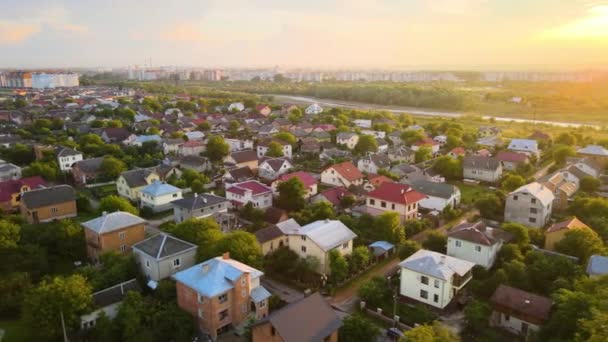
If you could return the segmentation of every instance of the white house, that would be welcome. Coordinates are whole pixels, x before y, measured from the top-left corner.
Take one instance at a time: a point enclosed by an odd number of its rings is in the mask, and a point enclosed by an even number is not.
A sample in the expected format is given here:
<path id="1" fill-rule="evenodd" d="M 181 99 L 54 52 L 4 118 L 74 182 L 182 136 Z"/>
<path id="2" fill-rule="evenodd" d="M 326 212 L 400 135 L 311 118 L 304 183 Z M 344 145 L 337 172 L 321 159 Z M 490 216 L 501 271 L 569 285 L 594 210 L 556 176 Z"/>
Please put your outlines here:
<path id="1" fill-rule="evenodd" d="M 319 114 L 323 112 L 323 108 L 318 104 L 317 103 L 313 103 L 305 109 L 305 114 L 312 115 L 314 115 Z"/>
<path id="2" fill-rule="evenodd" d="M 361 129 L 361 134 L 366 135 L 370 135 L 374 137 L 379 139 L 383 139 L 386 138 L 386 132 L 367 129 L 363 129 L 362 131 Z"/>
<path id="3" fill-rule="evenodd" d="M 268 151 L 270 143 L 275 142 L 282 146 L 283 152 L 283 156 L 291 159 L 292 157 L 292 148 L 291 144 L 288 143 L 278 139 L 269 138 L 271 139 L 265 139 L 259 142 L 257 148 L 256 147 L 257 153 L 257 157 L 260 158 L 264 157 Z"/>
<path id="4" fill-rule="evenodd" d="M 472 269 L 475 265 L 474 263 L 456 258 L 432 251 L 421 249 L 400 263 L 400 295 L 410 298 L 441 309 L 445 308 L 457 295 L 460 290 L 472 279 Z"/>
<path id="5" fill-rule="evenodd" d="M 244 110 L 245 108 L 244 104 L 239 102 L 234 102 L 236 103 L 231 103 L 228 108 L 228 111 L 231 112 L 240 112 Z"/>
<path id="6" fill-rule="evenodd" d="M 505 207 L 504 216 L 504 220 L 515 222 L 534 227 L 541 228 L 547 223 L 551 215 L 553 202 L 555 197 L 552 191 L 547 187 L 538 182 L 534 182 L 523 186 L 508 194 Z"/>
<path id="7" fill-rule="evenodd" d="M 336 139 L 336 144 L 345 146 L 350 149 L 354 149 L 359 140 L 359 136 L 355 133 L 351 132 L 341 132 L 337 134 Z"/>
<path id="8" fill-rule="evenodd" d="M 322 171 L 321 176 L 321 182 L 325 184 L 339 186 L 344 186 L 347 188 L 354 184 L 356 186 L 363 185 L 364 176 L 356 166 L 349 161 L 338 164 L 335 164 L 329 167 Z"/>
<path id="9" fill-rule="evenodd" d="M 182 198 L 182 190 L 167 183 L 156 180 L 139 191 L 141 207 L 149 207 L 155 212 L 160 212 L 165 210 L 172 209 L 171 202 Z"/>
<path id="10" fill-rule="evenodd" d="M 436 136 L 432 139 L 435 141 L 442 147 L 447 143 L 447 136 L 443 135 L 440 135 Z"/>
<path id="11" fill-rule="evenodd" d="M 389 170 L 391 162 L 388 155 L 380 153 L 373 154 L 360 158 L 357 163 L 357 167 L 360 171 L 369 173 L 373 174 L 377 174 L 380 169 Z"/>
<path id="12" fill-rule="evenodd" d="M 231 152 L 235 151 L 239 151 L 247 149 L 253 149 L 253 141 L 248 139 L 246 139 L 240 140 L 242 139 L 225 138 L 225 142 L 229 145 L 230 149 Z"/>
<path id="13" fill-rule="evenodd" d="M 503 167 L 501 162 L 497 158 L 480 156 L 468 156 L 464 158 L 463 165 L 463 177 L 466 179 L 477 180 L 492 183 L 494 183 L 498 181 L 502 175 L 503 171 Z"/>
<path id="14" fill-rule="evenodd" d="M 272 189 L 269 187 L 255 180 L 248 181 L 239 183 L 235 183 L 226 189 L 226 198 L 231 201 L 235 205 L 240 207 L 252 202 L 253 207 L 262 209 L 267 208 L 272 206 Z"/>
<path id="15" fill-rule="evenodd" d="M 392 182 L 384 182 L 367 194 L 366 203 L 366 212 L 371 215 L 375 216 L 380 215 L 386 212 L 397 212 L 402 220 L 417 219 L 419 202 L 427 196 L 414 190 L 411 186 L 404 184 Z"/>
<path id="16" fill-rule="evenodd" d="M 66 172 L 71 171 L 73 164 L 79 161 L 83 161 L 83 154 L 80 152 L 70 148 L 62 147 L 56 148 L 56 155 L 61 172 L 62 171 Z"/>
<path id="17" fill-rule="evenodd" d="M 280 176 L 287 173 L 291 170 L 293 166 L 289 160 L 285 158 L 270 158 L 265 160 L 259 165 L 258 172 L 259 177 L 269 180 L 274 180 Z"/>
<path id="18" fill-rule="evenodd" d="M 460 259 L 472 262 L 487 269 L 491 268 L 496 258 L 497 254 L 504 244 L 512 240 L 513 236 L 508 232 L 498 229 L 494 229 L 486 226 L 482 221 L 474 223 L 464 222 L 454 227 L 448 232 L 447 255 Z"/>
<path id="19" fill-rule="evenodd" d="M 419 201 L 419 206 L 424 209 L 442 211 L 447 207 L 455 208 L 461 202 L 461 193 L 458 187 L 450 184 L 434 182 L 420 179 L 409 182 L 413 189 L 427 196 Z"/>
<path id="20" fill-rule="evenodd" d="M 372 126 L 372 120 L 362 119 L 356 119 L 352 121 L 357 127 L 364 128 L 371 128 Z"/>

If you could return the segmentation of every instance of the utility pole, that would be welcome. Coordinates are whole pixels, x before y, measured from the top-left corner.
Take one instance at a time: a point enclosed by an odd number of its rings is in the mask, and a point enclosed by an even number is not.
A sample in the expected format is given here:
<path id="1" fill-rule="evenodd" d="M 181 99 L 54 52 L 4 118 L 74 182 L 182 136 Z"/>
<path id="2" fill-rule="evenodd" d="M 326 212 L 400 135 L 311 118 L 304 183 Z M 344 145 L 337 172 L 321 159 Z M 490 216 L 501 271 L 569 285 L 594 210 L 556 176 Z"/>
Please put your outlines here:
<path id="1" fill-rule="evenodd" d="M 62 328 L 64 340 L 64 342 L 68 342 L 67 334 L 65 326 L 63 311 L 61 309 L 60 313 Z"/>

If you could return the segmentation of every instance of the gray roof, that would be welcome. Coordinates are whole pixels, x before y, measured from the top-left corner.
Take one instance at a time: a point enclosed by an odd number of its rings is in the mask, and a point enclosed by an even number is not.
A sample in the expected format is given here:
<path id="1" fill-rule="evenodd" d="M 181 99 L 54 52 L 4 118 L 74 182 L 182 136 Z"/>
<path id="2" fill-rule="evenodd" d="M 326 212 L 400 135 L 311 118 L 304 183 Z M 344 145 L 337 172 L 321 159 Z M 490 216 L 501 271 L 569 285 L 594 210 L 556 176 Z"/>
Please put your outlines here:
<path id="1" fill-rule="evenodd" d="M 184 198 L 171 202 L 175 206 L 188 209 L 193 210 L 201 209 L 206 207 L 213 206 L 220 203 L 229 202 L 226 198 L 206 193 L 201 194 L 194 194 L 194 196 Z"/>
<path id="2" fill-rule="evenodd" d="M 31 190 L 23 193 L 21 200 L 28 209 L 39 208 L 76 200 L 76 195 L 74 189 L 68 185 L 59 185 L 46 188 Z"/>
<path id="3" fill-rule="evenodd" d="M 608 257 L 604 256 L 596 255 L 592 255 L 589 260 L 586 271 L 588 275 L 601 275 L 608 274 Z"/>
<path id="4" fill-rule="evenodd" d="M 463 167 L 466 168 L 470 168 L 488 170 L 494 170 L 498 169 L 501 164 L 499 160 L 495 158 L 491 157 L 475 156 L 468 156 L 464 158 Z"/>
<path id="5" fill-rule="evenodd" d="M 56 149 L 56 153 L 57 157 L 63 157 L 72 156 L 81 155 L 82 153 L 73 149 L 64 147 L 59 147 Z"/>
<path id="6" fill-rule="evenodd" d="M 603 147 L 604 146 L 594 145 L 590 145 L 578 150 L 576 153 L 593 155 L 600 156 L 608 156 L 608 150 Z"/>
<path id="7" fill-rule="evenodd" d="M 105 307 L 117 303 L 121 302 L 126 295 L 128 291 L 133 291 L 142 292 L 136 279 L 131 279 L 131 280 L 124 282 L 91 294 L 96 307 Z"/>
<path id="8" fill-rule="evenodd" d="M 84 172 L 88 172 L 89 173 L 93 172 L 97 172 L 100 170 L 102 162 L 106 158 L 102 157 L 97 157 L 99 158 L 84 159 L 86 160 L 79 161 L 75 163 L 76 168 L 77 167 Z"/>
<path id="9" fill-rule="evenodd" d="M 135 225 L 145 223 L 146 220 L 127 212 L 119 211 L 111 213 L 105 213 L 98 217 L 82 223 L 82 226 L 95 232 L 98 234 L 102 234 L 118 230 Z"/>
<path id="10" fill-rule="evenodd" d="M 259 303 L 271 297 L 271 293 L 262 286 L 259 286 L 251 290 L 250 296 L 253 302 L 255 303 Z"/>
<path id="11" fill-rule="evenodd" d="M 328 251 L 347 242 L 352 240 L 358 236 L 340 221 L 338 220 L 319 220 L 301 227 L 291 234 L 304 235 L 315 243 L 324 251 Z M 282 231 L 288 234 L 281 225 L 277 225 Z"/>
<path id="12" fill-rule="evenodd" d="M 455 186 L 450 184 L 440 183 L 423 180 L 414 180 L 409 184 L 417 191 L 428 196 L 437 197 L 448 199 L 452 197 L 459 189 Z"/>
<path id="13" fill-rule="evenodd" d="M 123 172 L 121 175 L 125 180 L 130 188 L 144 186 L 148 185 L 145 178 L 155 171 L 152 169 L 136 169 Z"/>
<path id="14" fill-rule="evenodd" d="M 254 233 L 259 243 L 264 243 L 268 241 L 270 241 L 276 238 L 283 236 L 283 232 L 280 228 L 275 225 L 274 225 L 258 230 Z"/>
<path id="15" fill-rule="evenodd" d="M 538 199 L 543 205 L 547 205 L 553 201 L 555 197 L 550 189 L 543 185 L 537 182 L 533 182 L 522 186 L 509 194 L 526 193 L 531 195 Z"/>
<path id="16" fill-rule="evenodd" d="M 432 251 L 421 249 L 400 263 L 399 266 L 420 273 L 428 275 L 441 280 L 450 280 L 453 274 L 464 275 L 472 269 L 475 265 L 474 263 L 456 258 Z"/>
<path id="17" fill-rule="evenodd" d="M 198 248 L 198 246 L 164 233 L 155 235 L 132 246 L 133 249 L 136 249 L 158 260 L 191 250 Z"/>

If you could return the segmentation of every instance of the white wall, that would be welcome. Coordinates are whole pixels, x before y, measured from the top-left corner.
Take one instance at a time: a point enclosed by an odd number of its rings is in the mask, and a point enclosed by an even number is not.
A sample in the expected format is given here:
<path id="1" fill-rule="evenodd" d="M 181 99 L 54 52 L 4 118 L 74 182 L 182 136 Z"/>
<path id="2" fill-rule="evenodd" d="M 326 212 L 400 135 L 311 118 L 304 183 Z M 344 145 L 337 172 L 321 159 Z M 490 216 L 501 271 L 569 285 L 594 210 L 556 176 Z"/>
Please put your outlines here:
<path id="1" fill-rule="evenodd" d="M 499 251 L 502 245 L 500 242 L 491 246 L 481 245 L 467 241 L 449 237 L 447 245 L 447 255 L 455 257 L 464 260 L 469 261 L 488 269 L 492 266 L 495 260 L 497 252 Z M 482 250 L 477 251 L 475 246 L 479 246 Z M 460 243 L 460 248 L 456 244 L 458 240 Z"/>
<path id="2" fill-rule="evenodd" d="M 511 221 L 534 227 L 541 228 L 546 224 L 550 216 L 552 208 L 552 202 L 547 205 L 543 205 L 542 202 L 529 194 L 523 193 L 516 193 L 508 195 L 505 207 L 505 213 L 504 217 L 505 221 Z M 537 212 L 535 213 L 531 213 L 531 208 L 535 208 Z M 532 198 L 536 199 L 536 203 L 531 203 Z M 530 219 L 530 218 L 536 219 L 534 223 Z M 517 200 L 515 200 L 515 196 L 517 196 Z"/>
<path id="3" fill-rule="evenodd" d="M 413 271 L 405 268 L 401 268 L 400 283 L 400 294 L 402 295 L 438 308 L 443 308 L 449 304 L 452 298 L 452 287 L 446 281 L 428 276 L 429 280 L 428 285 L 423 284 L 421 281 L 422 274 Z M 420 291 L 422 290 L 428 291 L 428 295 L 427 299 L 420 297 Z M 435 286 L 435 279 L 438 283 L 438 287 Z M 437 302 L 435 302 L 435 295 L 437 295 Z"/>

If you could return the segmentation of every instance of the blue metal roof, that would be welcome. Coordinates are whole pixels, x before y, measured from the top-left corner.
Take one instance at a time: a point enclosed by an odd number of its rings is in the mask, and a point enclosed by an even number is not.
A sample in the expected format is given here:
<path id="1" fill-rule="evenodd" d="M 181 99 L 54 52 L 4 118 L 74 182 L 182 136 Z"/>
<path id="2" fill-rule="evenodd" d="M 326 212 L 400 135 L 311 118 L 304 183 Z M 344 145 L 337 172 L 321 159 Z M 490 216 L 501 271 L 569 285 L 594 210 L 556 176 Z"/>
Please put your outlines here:
<path id="1" fill-rule="evenodd" d="M 390 250 L 390 249 L 394 248 L 394 245 L 392 243 L 385 241 L 377 241 L 369 245 L 369 247 L 376 248 L 380 248 L 386 251 Z"/>
<path id="2" fill-rule="evenodd" d="M 178 188 L 166 183 L 158 181 L 154 181 L 154 182 L 147 186 L 142 189 L 141 192 L 144 193 L 148 194 L 152 196 L 158 196 L 180 192 L 182 190 Z"/>
<path id="3" fill-rule="evenodd" d="M 160 136 L 156 135 L 140 135 L 135 138 L 135 142 L 143 143 L 147 142 L 152 141 L 160 142 L 162 140 Z"/>
<path id="4" fill-rule="evenodd" d="M 604 256 L 596 255 L 592 255 L 589 260 L 586 271 L 588 275 L 601 275 L 608 274 L 608 257 Z"/>
<path id="5" fill-rule="evenodd" d="M 272 297 L 271 296 L 270 292 L 266 290 L 263 286 L 259 286 L 253 289 L 252 290 L 250 296 L 254 303 L 258 303 L 270 297 Z"/>

